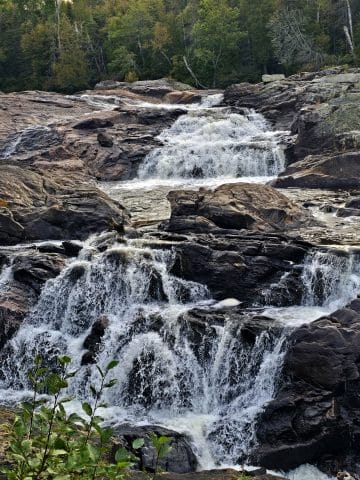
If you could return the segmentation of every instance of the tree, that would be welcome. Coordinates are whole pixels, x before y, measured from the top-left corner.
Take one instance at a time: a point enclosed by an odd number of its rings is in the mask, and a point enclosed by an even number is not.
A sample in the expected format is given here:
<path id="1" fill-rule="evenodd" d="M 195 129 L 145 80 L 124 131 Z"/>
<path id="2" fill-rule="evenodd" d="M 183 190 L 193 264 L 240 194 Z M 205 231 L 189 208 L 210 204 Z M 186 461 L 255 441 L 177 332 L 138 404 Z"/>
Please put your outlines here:
<path id="1" fill-rule="evenodd" d="M 219 70 L 232 66 L 233 60 L 237 58 L 238 48 L 238 43 L 244 34 L 240 31 L 239 24 L 239 9 L 235 7 L 231 7 L 227 0 L 200 0 L 199 9 L 199 18 L 193 28 L 194 43 L 193 54 L 195 59 L 196 69 L 203 83 L 216 87 L 218 84 Z"/>

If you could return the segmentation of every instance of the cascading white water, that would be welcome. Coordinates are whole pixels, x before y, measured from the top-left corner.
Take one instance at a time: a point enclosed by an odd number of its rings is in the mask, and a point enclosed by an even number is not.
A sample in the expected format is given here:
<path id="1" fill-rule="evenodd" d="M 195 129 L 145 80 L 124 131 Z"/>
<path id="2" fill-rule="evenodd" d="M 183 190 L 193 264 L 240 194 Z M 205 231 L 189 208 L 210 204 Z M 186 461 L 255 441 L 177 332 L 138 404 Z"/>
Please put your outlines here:
<path id="1" fill-rule="evenodd" d="M 16 336 L 8 342 L 1 354 L 0 381 L 0 403 L 20 398 L 28 388 L 27 370 L 36 354 L 41 353 L 51 365 L 57 355 L 67 353 L 74 359 L 74 367 L 80 367 L 85 350 L 83 344 L 95 322 L 101 317 L 106 316 L 108 325 L 97 354 L 97 362 L 103 367 L 112 357 L 121 361 L 114 373 L 119 383 L 106 393 L 106 401 L 111 407 L 108 412 L 108 420 L 116 423 L 159 424 L 186 434 L 190 437 L 202 468 L 211 468 L 217 464 L 230 465 L 244 460 L 256 443 L 256 420 L 275 393 L 289 336 L 296 326 L 283 321 L 276 325 L 271 323 L 251 342 L 242 335 L 243 318 L 229 319 L 222 325 L 202 325 L 201 334 L 186 316 L 196 306 L 211 310 L 212 306 L 207 289 L 202 285 L 176 278 L 170 273 L 174 260 L 174 251 L 147 247 L 145 240 L 132 240 L 128 245 L 116 244 L 101 254 L 97 248 L 100 237 L 88 242 L 79 258 L 71 262 L 57 278 L 47 283 L 36 306 Z M 314 252 L 306 259 L 303 277 L 307 291 L 304 301 L 314 295 L 313 304 L 326 305 L 336 296 L 341 295 L 343 303 L 356 294 L 357 259 L 330 252 Z M 100 382 L 94 365 L 84 365 L 69 391 L 81 399 L 88 395 L 88 384 Z M 6 280 L 8 273 L 5 269 L 1 277 Z M 351 289 L 342 290 L 342 285 L 351 285 Z"/>
<path id="2" fill-rule="evenodd" d="M 290 326 L 296 327 L 304 323 L 313 321 L 334 311 L 345 306 L 360 294 L 360 256 L 358 253 L 314 250 L 307 255 L 304 262 L 301 278 L 303 289 L 303 297 L 300 305 L 276 308 L 266 308 L 264 313 Z M 271 303 L 271 298 L 272 294 L 271 289 L 263 293 L 266 299 Z M 279 283 L 283 282 L 285 289 L 288 273 L 286 273 Z"/>
<path id="3" fill-rule="evenodd" d="M 251 111 L 243 115 L 230 112 L 224 108 L 213 109 L 199 108 L 179 118 L 170 129 L 164 131 L 158 138 L 164 145 L 149 153 L 139 170 L 138 177 L 143 180 L 151 178 L 166 179 L 211 178 L 267 177 L 277 175 L 284 167 L 284 155 L 283 150 L 279 143 L 279 138 L 282 132 L 273 132 L 263 116 Z"/>
<path id="4" fill-rule="evenodd" d="M 276 373 L 281 367 L 286 336 L 266 329 L 253 344 L 242 340 L 241 323 L 229 321 L 222 325 L 204 325 L 201 337 L 196 340 L 197 330 L 185 316 L 195 305 L 210 309 L 208 292 L 205 286 L 175 278 L 170 272 L 174 259 L 173 251 L 151 249 L 134 241 L 129 245 L 115 245 L 102 254 L 95 249 L 96 240 L 87 246 L 79 259 L 75 260 L 54 280 L 49 281 L 43 290 L 39 302 L 15 337 L 7 344 L 1 355 L 0 380 L 0 401 L 5 402 L 12 398 L 17 399 L 28 387 L 27 371 L 35 355 L 41 353 L 51 365 L 55 356 L 66 353 L 74 359 L 74 367 L 79 367 L 84 353 L 83 343 L 95 321 L 105 314 L 109 323 L 96 360 L 103 366 L 112 358 L 120 359 L 120 364 L 114 372 L 119 383 L 106 393 L 106 401 L 111 405 L 109 421 L 160 424 L 187 434 L 193 438 L 195 451 L 203 468 L 214 466 L 216 462 L 232 464 L 240 458 L 244 458 L 255 441 L 255 421 L 264 404 L 272 398 L 276 384 Z M 99 382 L 96 368 L 91 365 L 82 367 L 79 376 L 70 389 L 78 397 L 87 397 L 87 384 Z"/>
<path id="5" fill-rule="evenodd" d="M 322 305 L 330 311 L 332 311 L 345 305 L 360 293 L 360 256 L 354 253 L 346 254 L 329 251 L 315 251 L 308 255 L 305 260 L 302 278 L 305 290 L 303 304 L 307 306 L 311 306 Z"/>

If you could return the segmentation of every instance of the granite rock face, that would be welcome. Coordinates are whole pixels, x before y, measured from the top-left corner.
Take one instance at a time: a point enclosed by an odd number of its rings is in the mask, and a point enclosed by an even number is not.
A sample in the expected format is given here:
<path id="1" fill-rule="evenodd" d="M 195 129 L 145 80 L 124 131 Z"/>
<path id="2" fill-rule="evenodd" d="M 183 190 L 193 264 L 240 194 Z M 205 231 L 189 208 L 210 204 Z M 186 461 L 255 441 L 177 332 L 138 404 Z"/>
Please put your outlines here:
<path id="1" fill-rule="evenodd" d="M 243 230 L 258 231 L 281 231 L 290 230 L 310 221 L 307 212 L 294 204 L 286 197 L 269 186 L 254 184 L 240 183 L 234 184 L 222 185 L 214 190 L 201 189 L 197 191 L 174 191 L 169 193 L 168 197 L 171 207 L 171 216 L 169 222 L 165 224 L 165 230 L 178 233 L 205 233 L 225 231 L 239 231 Z"/>
<path id="2" fill-rule="evenodd" d="M 65 240 L 77 239 L 85 240 L 90 234 L 113 228 L 117 225 L 122 225 L 126 220 L 126 212 L 122 207 L 90 184 L 86 183 L 81 176 L 68 174 L 59 171 L 57 175 L 42 174 L 16 166 L 3 166 L 1 170 L 0 183 L 0 197 L 2 201 L 2 207 L 0 213 L 0 243 L 7 245 L 15 244 L 21 241 L 46 240 L 52 239 Z"/>
<path id="3" fill-rule="evenodd" d="M 360 341 L 360 302 L 357 298 L 345 308 L 334 312 L 331 316 L 322 318 L 308 325 L 302 326 L 293 333 L 290 339 L 290 346 L 286 355 L 283 372 L 284 377 L 282 385 L 275 398 L 267 407 L 258 424 L 257 431 L 259 446 L 255 456 L 263 466 L 288 469 L 300 464 L 316 463 L 324 470 L 333 475 L 340 470 L 347 470 L 360 474 L 356 459 L 359 454 L 359 444 L 360 432 L 358 420 L 360 412 L 359 396 L 360 392 Z"/>
<path id="4" fill-rule="evenodd" d="M 220 300 L 233 297 L 248 304 L 263 304 L 267 300 L 279 305 L 286 305 L 292 302 L 300 301 L 302 294 L 300 276 L 302 271 L 296 266 L 301 263 L 311 246 L 305 242 L 290 237 L 288 233 L 310 223 L 307 211 L 295 205 L 284 196 L 271 187 L 251 184 L 231 184 L 222 186 L 214 190 L 186 191 L 171 191 L 168 196 L 172 209 L 170 220 L 162 225 L 162 229 L 168 233 L 160 234 L 165 240 L 170 233 L 172 241 L 180 240 L 173 245 L 178 257 L 173 267 L 173 273 L 188 280 L 193 280 L 207 285 L 213 297 Z M 286 272 L 286 284 L 280 282 Z"/>

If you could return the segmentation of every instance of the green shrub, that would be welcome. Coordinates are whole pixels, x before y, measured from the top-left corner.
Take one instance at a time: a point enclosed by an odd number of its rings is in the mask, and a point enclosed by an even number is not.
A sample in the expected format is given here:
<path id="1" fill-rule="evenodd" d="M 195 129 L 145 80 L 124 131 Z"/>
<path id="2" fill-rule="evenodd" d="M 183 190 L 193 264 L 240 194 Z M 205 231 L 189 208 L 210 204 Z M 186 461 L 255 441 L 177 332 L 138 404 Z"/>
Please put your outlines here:
<path id="1" fill-rule="evenodd" d="M 109 458 L 112 445 L 112 428 L 102 426 L 103 419 L 97 414 L 100 407 L 107 407 L 101 400 L 104 390 L 115 386 L 116 380 L 108 378 L 110 371 L 119 363 L 115 361 L 110 362 L 104 371 L 97 367 L 101 378 L 101 383 L 98 389 L 91 384 L 90 389 L 93 400 L 92 404 L 85 402 L 81 406 L 87 418 L 83 418 L 75 413 L 67 413 L 63 405 L 72 399 L 63 396 L 69 381 L 77 372 L 69 372 L 70 358 L 65 356 L 57 359 L 56 371 L 50 371 L 44 366 L 41 357 L 35 358 L 35 366 L 28 374 L 34 393 L 31 401 L 23 402 L 12 426 L 9 426 L 9 445 L 6 454 L 9 467 L 3 467 L 1 470 L 9 480 L 72 480 L 121 479 L 136 458 L 124 448 L 120 448 L 115 455 L 115 463 L 110 463 Z M 133 449 L 141 448 L 143 443 L 140 438 L 133 442 Z M 44 400 L 41 392 L 46 392 L 52 400 Z"/>

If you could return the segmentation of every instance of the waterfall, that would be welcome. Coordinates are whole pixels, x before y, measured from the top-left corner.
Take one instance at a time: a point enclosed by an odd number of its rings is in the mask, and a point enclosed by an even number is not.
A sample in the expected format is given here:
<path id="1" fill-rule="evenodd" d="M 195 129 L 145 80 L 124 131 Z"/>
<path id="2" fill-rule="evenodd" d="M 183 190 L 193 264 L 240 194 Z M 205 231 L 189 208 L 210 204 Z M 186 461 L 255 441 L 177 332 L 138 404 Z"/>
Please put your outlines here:
<path id="1" fill-rule="evenodd" d="M 67 354 L 73 358 L 73 368 L 79 368 L 79 374 L 70 387 L 70 393 L 80 399 L 87 398 L 89 384 L 99 384 L 98 372 L 92 363 L 82 361 L 87 355 L 86 341 L 96 322 L 105 321 L 104 335 L 96 340 L 93 354 L 101 367 L 111 359 L 117 359 L 120 363 L 113 372 L 119 382 L 113 389 L 106 391 L 105 401 L 110 405 L 106 419 L 112 423 L 159 424 L 190 436 L 201 468 L 212 468 L 217 465 L 232 465 L 244 461 L 256 443 L 256 422 L 264 407 L 274 397 L 289 336 L 296 326 L 274 311 L 272 316 L 280 321 L 263 323 L 259 333 L 250 337 L 247 333 L 249 325 L 254 325 L 251 314 L 241 313 L 224 317 L 222 322 L 192 322 L 191 311 L 196 307 L 209 312 L 218 310 L 205 286 L 177 278 L 170 273 L 176 256 L 169 244 L 150 248 L 145 239 L 112 244 L 105 252 L 101 247 L 102 237 L 95 236 L 86 243 L 79 257 L 69 263 L 58 277 L 47 282 L 36 305 L 14 338 L 9 341 L 0 354 L 0 402 L 20 399 L 29 389 L 27 371 L 36 355 L 41 354 L 51 366 L 59 354 Z M 316 251 L 307 256 L 302 274 L 305 290 L 303 306 L 298 307 L 301 322 L 310 321 L 307 311 L 317 305 L 330 305 L 339 298 L 344 303 L 359 291 L 360 268 L 356 256 Z M 0 277 L 2 283 L 7 282 L 12 268 L 6 266 Z M 283 309 L 291 317 L 294 313 L 291 307 Z"/>
<path id="2" fill-rule="evenodd" d="M 81 365 L 85 353 L 84 342 L 96 321 L 106 318 L 107 328 L 96 353 L 98 365 L 103 366 L 111 359 L 117 359 L 121 362 L 113 372 L 118 381 L 117 385 L 106 393 L 105 399 L 110 406 L 108 420 L 116 423 L 159 424 L 187 434 L 194 441 L 194 449 L 203 468 L 212 467 L 216 464 L 232 464 L 244 459 L 255 442 L 255 421 L 264 404 L 272 398 L 285 349 L 285 336 L 270 324 L 252 341 L 243 336 L 242 329 L 247 317 L 226 320 L 223 324 L 193 324 L 187 316 L 195 306 L 211 310 L 209 293 L 205 286 L 176 278 L 170 273 L 175 257 L 172 249 L 150 249 L 145 241 L 133 240 L 128 245 L 116 244 L 101 254 L 97 248 L 98 238 L 87 243 L 79 258 L 70 262 L 58 277 L 47 282 L 37 304 L 15 337 L 9 341 L 0 355 L 0 403 L 19 398 L 29 389 L 27 372 L 35 356 L 40 353 L 51 366 L 57 356 L 65 353 L 73 357 L 73 368 L 80 368 L 79 374 L 68 392 L 85 399 L 88 385 L 100 382 L 94 365 Z"/>
<path id="3" fill-rule="evenodd" d="M 313 251 L 305 259 L 302 277 L 304 288 L 303 304 L 310 307 L 320 305 L 326 308 L 331 312 L 345 305 L 357 296 L 360 292 L 360 258 L 359 254 L 353 253 L 348 254 L 334 251 Z"/>
<path id="4" fill-rule="evenodd" d="M 164 144 L 148 154 L 139 170 L 139 178 L 143 180 L 151 178 L 166 179 L 215 178 L 264 177 L 274 176 L 284 169 L 284 154 L 279 142 L 282 132 L 273 132 L 263 116 L 250 110 L 245 114 L 232 113 L 222 108 L 212 109 L 198 108 L 178 118 L 171 128 L 163 132 L 158 138 Z"/>

